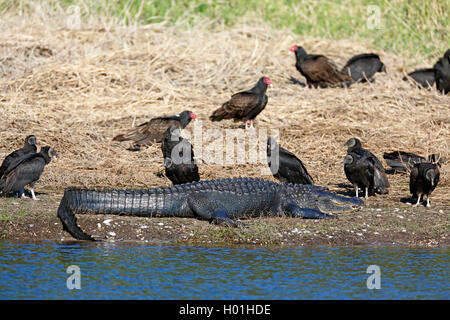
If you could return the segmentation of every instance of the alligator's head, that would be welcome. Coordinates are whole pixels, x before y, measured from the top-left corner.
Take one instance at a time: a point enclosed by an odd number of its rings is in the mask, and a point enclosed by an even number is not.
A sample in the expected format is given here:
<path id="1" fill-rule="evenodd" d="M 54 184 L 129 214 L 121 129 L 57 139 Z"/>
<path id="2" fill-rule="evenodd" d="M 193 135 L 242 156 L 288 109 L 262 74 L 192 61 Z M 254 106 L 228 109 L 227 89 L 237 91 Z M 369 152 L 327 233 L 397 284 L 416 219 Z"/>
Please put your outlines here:
<path id="1" fill-rule="evenodd" d="M 327 191 L 319 193 L 317 200 L 317 205 L 319 210 L 325 213 L 335 213 L 349 211 L 353 210 L 360 206 L 364 203 L 361 199 L 354 197 L 343 197 Z"/>
<path id="2" fill-rule="evenodd" d="M 315 185 L 287 184 L 283 184 L 285 187 L 287 200 L 292 202 L 303 208 L 310 208 L 319 210 L 324 213 L 330 214 L 344 212 L 353 210 L 365 203 L 360 199 L 355 197 L 346 197 L 335 194 L 329 191 L 328 188 Z"/>

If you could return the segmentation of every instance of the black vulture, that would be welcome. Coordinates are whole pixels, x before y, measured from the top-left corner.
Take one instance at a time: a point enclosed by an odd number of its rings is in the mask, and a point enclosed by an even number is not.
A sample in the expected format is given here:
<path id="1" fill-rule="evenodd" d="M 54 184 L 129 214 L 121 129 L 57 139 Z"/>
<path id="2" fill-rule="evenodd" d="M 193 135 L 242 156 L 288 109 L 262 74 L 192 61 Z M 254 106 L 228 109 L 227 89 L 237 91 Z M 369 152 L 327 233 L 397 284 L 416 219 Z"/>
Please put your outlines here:
<path id="1" fill-rule="evenodd" d="M 389 186 L 385 173 L 377 168 L 372 157 L 353 152 L 349 152 L 344 159 L 344 171 L 348 179 L 353 185 L 355 189 L 356 197 L 359 197 L 358 188 L 363 190 L 365 198 L 367 199 L 369 195 L 374 195 L 375 191 L 381 190 L 386 191 Z M 381 193 L 388 193 L 386 192 L 380 192 Z"/>
<path id="2" fill-rule="evenodd" d="M 14 160 L 26 154 L 35 153 L 36 153 L 37 149 L 37 145 L 36 138 L 34 135 L 30 135 L 25 138 L 24 146 L 23 147 L 19 149 L 14 151 L 5 157 L 4 161 L 0 167 L 0 178 L 1 178 L 8 167 Z"/>
<path id="3" fill-rule="evenodd" d="M 267 140 L 267 157 L 268 165 L 274 177 L 284 183 L 307 184 L 314 184 L 313 178 L 309 174 L 307 170 L 300 159 L 299 159 L 292 153 L 280 147 L 273 136 Z"/>
<path id="4" fill-rule="evenodd" d="M 192 119 L 197 119 L 197 117 L 192 111 L 185 110 L 179 114 L 170 116 L 157 117 L 152 119 L 145 123 L 144 123 L 124 134 L 120 134 L 113 138 L 113 141 L 133 141 L 136 147 L 153 143 L 160 143 L 164 138 L 164 133 L 172 124 L 182 129 L 183 129 L 189 124 Z"/>
<path id="5" fill-rule="evenodd" d="M 363 148 L 359 139 L 355 138 L 351 138 L 343 145 L 348 147 L 347 152 L 348 154 L 353 153 L 360 156 L 365 162 L 369 162 L 376 170 L 373 171 L 374 179 L 374 187 L 375 191 L 381 194 L 385 194 L 389 192 L 390 185 L 383 166 L 381 162 L 373 153 L 368 150 Z"/>
<path id="6" fill-rule="evenodd" d="M 0 180 L 8 168 L 14 161 L 22 156 L 27 154 L 36 153 L 37 149 L 37 145 L 36 138 L 34 135 L 30 135 L 25 138 L 24 146 L 23 147 L 19 149 L 14 151 L 5 157 L 4 161 L 0 167 Z M 19 197 L 23 194 L 24 190 L 19 190 Z"/>
<path id="7" fill-rule="evenodd" d="M 436 70 L 436 86 L 438 91 L 447 94 L 450 92 L 450 49 L 448 49 L 445 53 L 443 57 L 439 59 L 433 68 Z"/>
<path id="8" fill-rule="evenodd" d="M 346 74 L 350 75 L 354 82 L 358 81 L 362 82 L 371 81 L 373 77 L 376 72 L 386 72 L 385 66 L 377 54 L 369 53 L 362 54 L 356 55 L 349 59 L 345 66 L 343 67 L 342 72 Z"/>
<path id="9" fill-rule="evenodd" d="M 221 107 L 214 111 L 210 117 L 210 121 L 220 121 L 224 119 L 234 119 L 235 122 L 240 121 L 244 121 L 246 130 L 248 127 L 248 123 L 250 120 L 250 127 L 253 127 L 253 123 L 256 117 L 265 107 L 268 101 L 266 93 L 268 85 L 272 84 L 271 79 L 262 76 L 254 87 L 247 91 L 239 92 L 231 96 L 231 99 L 225 102 Z"/>
<path id="10" fill-rule="evenodd" d="M 308 87 L 321 87 L 323 88 L 328 87 L 350 85 L 353 79 L 347 74 L 340 71 L 332 61 L 323 55 L 313 55 L 307 54 L 305 50 L 300 46 L 294 46 L 289 50 L 296 53 L 296 69 L 306 78 Z"/>
<path id="11" fill-rule="evenodd" d="M 430 196 L 432 192 L 436 187 L 439 181 L 440 174 L 439 169 L 439 165 L 431 163 L 416 163 L 410 173 L 410 191 L 414 200 L 417 198 L 417 202 L 414 206 L 418 206 L 420 202 L 422 196 L 427 195 L 427 202 L 426 206 L 430 208 Z"/>
<path id="12" fill-rule="evenodd" d="M 435 74 L 436 70 L 432 68 L 427 68 L 425 69 L 419 69 L 412 72 L 407 75 L 409 76 L 403 78 L 404 81 L 408 81 L 408 77 L 409 77 L 413 79 L 419 85 L 424 88 L 432 88 L 435 82 Z"/>
<path id="13" fill-rule="evenodd" d="M 378 168 L 384 172 L 385 172 L 385 170 L 381 162 L 373 153 L 366 149 L 362 147 L 361 141 L 359 139 L 355 138 L 351 138 L 343 145 L 348 147 L 347 149 L 347 153 L 352 152 L 354 152 L 361 155 L 362 156 L 372 157 L 375 164 Z"/>
<path id="14" fill-rule="evenodd" d="M 444 163 L 444 161 L 439 154 L 433 154 L 429 155 L 427 159 L 424 157 L 417 155 L 413 153 L 402 151 L 395 151 L 383 154 L 383 158 L 385 159 L 387 164 L 396 172 L 406 172 L 412 170 L 412 169 L 416 163 L 427 162 L 425 161 L 431 162 L 435 162 Z"/>
<path id="15" fill-rule="evenodd" d="M 42 147 L 39 153 L 26 154 L 13 161 L 5 172 L 0 182 L 0 195 L 6 195 L 12 192 L 17 192 L 24 189 L 25 186 L 29 185 L 33 200 L 38 200 L 36 197 L 33 189 L 35 184 L 39 179 L 46 165 L 51 161 L 52 157 L 57 157 L 57 154 L 50 146 Z"/>
<path id="16" fill-rule="evenodd" d="M 373 192 L 373 170 L 371 174 L 369 167 L 369 162 L 367 161 L 367 157 L 364 157 L 358 154 L 350 152 L 346 156 L 343 163 L 344 165 L 344 171 L 348 180 L 351 182 L 355 189 L 356 197 L 359 197 L 359 189 L 362 189 L 365 195 L 365 198 L 368 198 L 369 190 Z"/>
<path id="17" fill-rule="evenodd" d="M 180 129 L 177 127 L 172 125 L 166 130 L 164 139 L 161 146 L 162 154 L 163 152 L 165 173 L 174 185 L 183 184 L 200 180 L 198 167 L 194 160 L 194 155 L 193 148 L 189 141 L 180 136 Z"/>

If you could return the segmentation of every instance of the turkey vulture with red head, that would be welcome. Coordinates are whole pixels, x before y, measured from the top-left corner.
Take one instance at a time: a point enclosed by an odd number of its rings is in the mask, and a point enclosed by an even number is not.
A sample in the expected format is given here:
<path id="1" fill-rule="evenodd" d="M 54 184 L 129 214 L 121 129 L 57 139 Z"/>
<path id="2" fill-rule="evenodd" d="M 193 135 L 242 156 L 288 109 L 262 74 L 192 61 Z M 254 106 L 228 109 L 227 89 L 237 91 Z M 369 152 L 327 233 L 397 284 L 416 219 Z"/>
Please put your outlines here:
<path id="1" fill-rule="evenodd" d="M 386 72 L 385 66 L 377 54 L 370 53 L 354 55 L 345 65 L 342 70 L 343 73 L 350 75 L 354 82 L 358 81 L 363 82 L 372 81 L 373 77 L 376 72 Z"/>
<path id="2" fill-rule="evenodd" d="M 418 206 L 423 195 L 427 195 L 427 207 L 430 207 L 430 196 L 432 192 L 436 187 L 438 183 L 440 175 L 439 168 L 439 164 L 427 163 L 417 163 L 411 171 L 410 176 L 410 190 L 413 199 L 417 198 L 417 202 L 414 206 Z"/>
<path id="3" fill-rule="evenodd" d="M 193 112 L 186 110 L 177 115 L 169 116 L 156 117 L 145 123 L 144 123 L 124 134 L 120 134 L 113 138 L 113 141 L 133 141 L 136 147 L 153 143 L 160 143 L 164 138 L 164 134 L 169 127 L 173 125 L 181 129 L 183 129 L 189 124 L 192 119 L 197 119 L 197 116 Z"/>
<path id="4" fill-rule="evenodd" d="M 224 103 L 221 107 L 214 111 L 210 118 L 213 121 L 220 121 L 224 119 L 234 119 L 235 122 L 244 120 L 246 129 L 250 120 L 250 127 L 253 127 L 253 122 L 256 117 L 265 107 L 268 101 L 268 98 L 266 94 L 267 87 L 272 84 L 271 80 L 266 77 L 261 77 L 255 86 L 251 89 L 247 91 L 243 91 L 232 95 L 231 99 Z"/>
<path id="5" fill-rule="evenodd" d="M 320 87 L 324 88 L 329 87 L 344 86 L 348 86 L 352 83 L 352 78 L 338 69 L 336 65 L 328 58 L 322 55 L 315 55 L 307 54 L 305 50 L 300 46 L 295 45 L 289 50 L 296 53 L 296 69 L 306 78 L 308 87 Z"/>

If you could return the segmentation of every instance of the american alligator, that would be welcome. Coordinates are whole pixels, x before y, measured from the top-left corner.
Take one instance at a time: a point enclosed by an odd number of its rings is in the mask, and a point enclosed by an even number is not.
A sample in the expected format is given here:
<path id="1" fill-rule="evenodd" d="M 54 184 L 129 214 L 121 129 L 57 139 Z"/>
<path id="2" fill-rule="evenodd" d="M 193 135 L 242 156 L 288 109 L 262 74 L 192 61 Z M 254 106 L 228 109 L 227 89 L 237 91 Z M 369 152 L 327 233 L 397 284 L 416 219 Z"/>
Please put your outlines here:
<path id="1" fill-rule="evenodd" d="M 140 190 L 95 190 L 75 188 L 67 188 L 58 209 L 58 215 L 66 231 L 78 240 L 94 240 L 91 236 L 82 231 L 76 222 L 75 214 L 84 214 L 88 213 L 101 214 L 128 215 L 144 217 L 186 217 L 203 219 L 218 224 L 222 223 L 232 226 L 240 226 L 244 225 L 234 219 L 262 216 L 277 216 L 284 213 L 290 216 L 311 219 L 335 218 L 337 216 L 328 214 L 347 211 L 361 205 L 363 201 L 357 198 L 348 198 L 331 193 L 327 188 L 313 185 L 289 184 L 280 184 L 267 180 L 252 178 L 229 178 L 207 181 L 202 181 L 168 187 Z"/>

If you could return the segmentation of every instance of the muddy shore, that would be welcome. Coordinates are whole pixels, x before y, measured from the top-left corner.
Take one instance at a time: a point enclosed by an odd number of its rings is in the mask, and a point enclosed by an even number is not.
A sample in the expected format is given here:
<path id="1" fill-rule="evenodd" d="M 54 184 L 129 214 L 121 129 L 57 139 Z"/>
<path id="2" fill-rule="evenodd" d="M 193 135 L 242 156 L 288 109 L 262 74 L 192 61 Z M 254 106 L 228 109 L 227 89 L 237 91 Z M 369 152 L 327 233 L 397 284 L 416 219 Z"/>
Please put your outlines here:
<path id="1" fill-rule="evenodd" d="M 213 225 L 206 221 L 186 218 L 146 218 L 123 216 L 99 215 L 77 215 L 78 223 L 84 231 L 103 241 L 134 241 L 152 244 L 167 244 L 227 246 L 241 245 L 276 246 L 393 246 L 420 247 L 449 247 L 449 216 L 448 207 L 413 207 L 403 202 L 393 207 L 387 207 L 375 198 L 367 200 L 362 208 L 352 212 L 340 214 L 339 219 L 327 220 L 309 220 L 280 217 L 261 218 L 242 220 L 248 226 L 244 228 L 232 228 Z M 74 240 L 67 232 L 63 231 L 61 223 L 56 214 L 58 205 L 62 195 L 40 194 L 40 202 L 29 199 L 0 198 L 0 240 L 25 242 L 46 241 L 70 241 Z"/>

